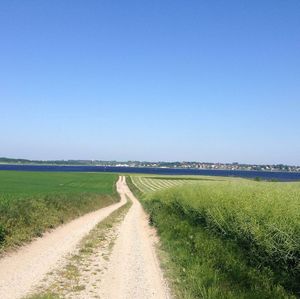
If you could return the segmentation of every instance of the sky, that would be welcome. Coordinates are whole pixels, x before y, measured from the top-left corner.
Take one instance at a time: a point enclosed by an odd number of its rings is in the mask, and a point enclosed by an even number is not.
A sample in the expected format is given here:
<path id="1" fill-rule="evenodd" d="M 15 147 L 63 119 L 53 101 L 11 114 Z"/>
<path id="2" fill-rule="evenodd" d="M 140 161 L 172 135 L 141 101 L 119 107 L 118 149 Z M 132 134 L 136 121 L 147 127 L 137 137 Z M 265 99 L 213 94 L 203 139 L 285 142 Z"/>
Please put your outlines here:
<path id="1" fill-rule="evenodd" d="M 174 161 L 234 162 L 259 164 L 278 163 L 300 165 L 300 0 L 295 0 L 221 0 L 204 1 L 152 0 L 121 1 L 113 0 L 53 0 L 49 1 L 29 0 L 0 0 L 0 156 L 35 159 L 74 159 Z"/>

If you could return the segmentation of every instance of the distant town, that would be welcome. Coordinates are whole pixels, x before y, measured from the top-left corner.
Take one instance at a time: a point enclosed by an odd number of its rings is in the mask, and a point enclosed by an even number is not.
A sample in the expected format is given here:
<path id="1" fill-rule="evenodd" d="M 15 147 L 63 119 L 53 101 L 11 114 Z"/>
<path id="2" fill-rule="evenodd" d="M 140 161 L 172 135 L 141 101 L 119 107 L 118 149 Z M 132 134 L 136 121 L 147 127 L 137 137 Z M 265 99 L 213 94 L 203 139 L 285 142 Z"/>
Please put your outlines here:
<path id="1" fill-rule="evenodd" d="M 58 165 L 99 166 L 131 167 L 166 168 L 198 169 L 221 170 L 232 170 L 255 171 L 273 171 L 296 172 L 300 172 L 300 166 L 287 165 L 281 164 L 269 165 L 241 164 L 237 162 L 229 163 L 194 162 L 157 162 L 135 161 L 128 161 L 124 162 L 118 161 L 85 160 L 34 160 L 22 159 L 4 158 L 0 158 L 0 164 L 12 164 L 45 165 Z"/>

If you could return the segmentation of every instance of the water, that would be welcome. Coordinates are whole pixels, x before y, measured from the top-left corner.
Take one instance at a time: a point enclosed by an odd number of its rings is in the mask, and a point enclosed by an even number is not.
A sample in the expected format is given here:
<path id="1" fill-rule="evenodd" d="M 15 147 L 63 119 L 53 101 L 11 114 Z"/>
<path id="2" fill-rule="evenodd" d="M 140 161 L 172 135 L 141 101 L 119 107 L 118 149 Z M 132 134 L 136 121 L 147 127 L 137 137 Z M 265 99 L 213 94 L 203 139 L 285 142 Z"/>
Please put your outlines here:
<path id="1" fill-rule="evenodd" d="M 293 181 L 300 181 L 300 173 L 284 172 L 249 171 L 227 170 L 213 170 L 191 169 L 156 168 L 127 167 L 98 166 L 52 166 L 46 165 L 22 165 L 0 164 L 0 170 L 34 171 L 73 172 L 104 172 L 127 173 L 131 173 L 171 175 L 196 175 L 219 176 L 226 176 L 248 178 L 254 178 L 258 177 L 263 180 Z"/>

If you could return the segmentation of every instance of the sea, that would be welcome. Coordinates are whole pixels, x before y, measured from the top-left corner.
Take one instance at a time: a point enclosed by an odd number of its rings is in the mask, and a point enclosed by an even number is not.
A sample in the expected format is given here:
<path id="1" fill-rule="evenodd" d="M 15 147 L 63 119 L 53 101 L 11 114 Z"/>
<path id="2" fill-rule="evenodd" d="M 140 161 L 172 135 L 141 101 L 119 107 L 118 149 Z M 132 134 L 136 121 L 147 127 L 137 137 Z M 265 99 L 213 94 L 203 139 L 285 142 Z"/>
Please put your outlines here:
<path id="1" fill-rule="evenodd" d="M 125 167 L 103 166 L 69 166 L 47 165 L 34 165 L 12 164 L 0 164 L 0 170 L 29 171 L 56 172 L 102 172 L 125 173 L 151 174 L 164 175 L 196 175 L 215 176 L 238 177 L 252 179 L 258 178 L 262 180 L 291 181 L 300 181 L 300 172 L 296 172 L 252 171 L 226 170 L 217 170 L 195 169 L 167 168 L 134 167 Z"/>

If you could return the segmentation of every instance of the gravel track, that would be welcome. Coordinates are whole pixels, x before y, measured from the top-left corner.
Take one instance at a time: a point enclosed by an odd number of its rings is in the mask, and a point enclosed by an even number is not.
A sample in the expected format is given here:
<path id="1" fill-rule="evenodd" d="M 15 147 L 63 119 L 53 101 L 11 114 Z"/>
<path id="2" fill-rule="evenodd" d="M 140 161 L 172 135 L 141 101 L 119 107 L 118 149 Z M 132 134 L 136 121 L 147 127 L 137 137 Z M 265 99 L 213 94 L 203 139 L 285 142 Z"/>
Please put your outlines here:
<path id="1" fill-rule="evenodd" d="M 134 196 L 129 189 L 124 179 L 120 192 L 125 194 L 131 199 L 133 203 L 120 228 L 118 239 L 116 241 L 108 266 L 108 270 L 105 274 L 100 286 L 100 298 L 107 299 L 136 299 L 144 299 L 153 298 L 157 299 L 164 298 L 170 298 L 169 290 L 163 276 L 155 250 L 155 246 L 157 242 L 157 238 L 154 229 L 149 227 L 148 218 L 140 203 Z"/>
<path id="2" fill-rule="evenodd" d="M 167 284 L 165 280 L 156 254 L 155 247 L 158 241 L 155 230 L 148 225 L 148 218 L 141 205 L 128 188 L 124 177 L 120 177 L 117 183 L 117 189 L 122 200 L 118 203 L 85 215 L 67 224 L 63 225 L 8 256 L 0 259 L 0 299 L 11 299 L 20 298 L 35 291 L 48 272 L 59 268 L 68 255 L 75 251 L 81 239 L 93 229 L 95 225 L 121 206 L 126 203 L 126 197 L 130 198 L 132 205 L 123 221 L 119 226 L 117 237 L 109 261 L 103 266 L 102 279 L 93 285 L 96 297 L 106 299 L 164 299 L 171 298 Z M 70 295 L 70 298 L 91 298 L 87 292 Z M 91 260 L 90 263 L 99 263 L 101 260 Z"/>

